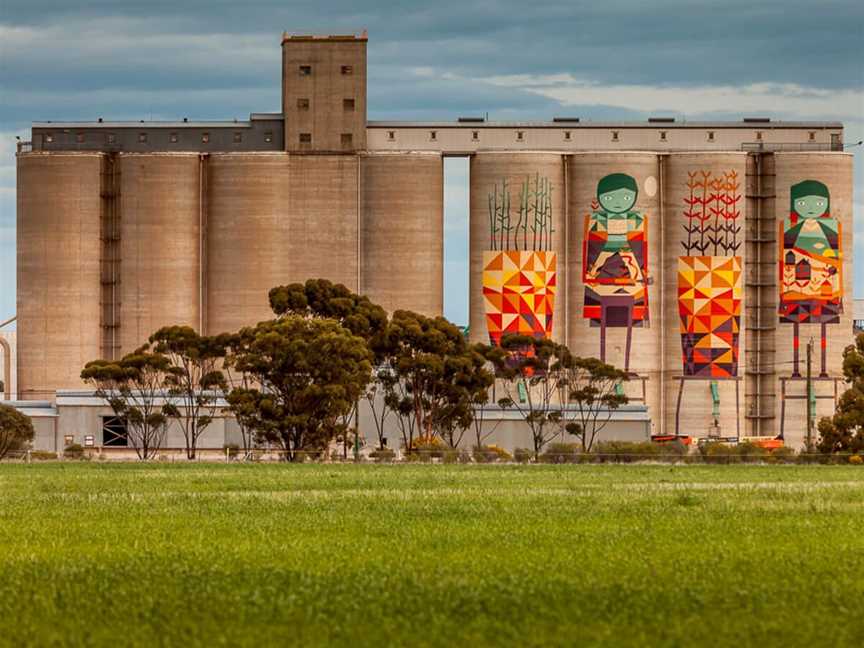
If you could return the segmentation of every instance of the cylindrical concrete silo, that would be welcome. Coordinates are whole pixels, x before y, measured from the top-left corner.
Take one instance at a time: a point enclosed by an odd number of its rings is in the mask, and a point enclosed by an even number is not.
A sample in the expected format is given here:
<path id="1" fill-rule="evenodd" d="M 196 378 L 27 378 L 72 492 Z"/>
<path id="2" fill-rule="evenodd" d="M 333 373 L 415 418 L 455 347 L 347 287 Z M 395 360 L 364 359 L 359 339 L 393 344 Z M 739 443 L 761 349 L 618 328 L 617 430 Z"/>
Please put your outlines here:
<path id="1" fill-rule="evenodd" d="M 664 289 L 663 357 L 664 391 L 662 395 L 665 433 L 701 437 L 716 436 L 729 438 L 745 433 L 744 376 L 746 363 L 744 302 L 747 298 L 745 256 L 745 153 L 674 153 L 662 158 L 660 163 L 663 249 L 659 279 Z"/>
<path id="2" fill-rule="evenodd" d="M 202 223 L 205 217 L 202 196 L 202 169 L 198 154 L 188 153 L 152 153 L 120 155 L 120 203 L 121 207 L 120 230 L 120 344 L 122 353 L 128 353 L 147 341 L 150 335 L 161 327 L 169 325 L 187 325 L 201 331 L 202 274 L 201 243 Z"/>
<path id="3" fill-rule="evenodd" d="M 291 155 L 290 162 L 290 245 L 289 265 L 291 281 L 304 282 L 309 279 L 323 278 L 344 285 L 355 293 L 361 290 L 359 275 L 361 188 L 361 158 L 357 155 Z"/>
<path id="4" fill-rule="evenodd" d="M 207 236 L 207 331 L 211 334 L 235 331 L 273 317 L 268 300 L 268 292 L 272 287 L 288 281 L 289 257 L 291 253 L 289 234 L 289 156 L 284 153 L 257 153 L 253 154 L 214 154 L 209 157 Z"/>
<path id="5" fill-rule="evenodd" d="M 783 430 L 786 444 L 797 448 L 805 443 L 807 422 L 806 400 L 787 399 L 782 413 L 781 379 L 785 379 L 787 395 L 801 396 L 806 394 L 806 359 L 808 342 L 813 342 L 812 369 L 816 399 L 816 424 L 821 417 L 833 414 L 835 379 L 842 379 L 836 385 L 839 394 L 845 389 L 842 380 L 843 350 L 852 340 L 853 274 L 853 245 L 852 154 L 840 152 L 779 152 L 774 154 L 775 228 L 778 244 L 774 278 L 779 278 L 774 302 L 778 307 L 768 314 L 764 323 L 774 325 L 774 339 L 775 431 L 779 433 L 781 415 L 785 414 Z M 798 329 L 799 350 L 796 376 L 794 332 Z M 824 368 L 822 348 L 823 332 L 825 341 Z"/>
<path id="6" fill-rule="evenodd" d="M 86 363 L 101 356 L 100 304 L 100 214 L 101 207 L 100 188 L 102 155 L 94 153 L 27 153 L 18 155 L 17 174 L 17 239 L 18 394 L 21 399 L 52 399 L 56 389 L 82 388 L 80 373 Z"/>
<path id="7" fill-rule="evenodd" d="M 634 373 L 626 388 L 627 395 L 637 403 L 644 399 L 655 422 L 660 416 L 662 333 L 665 324 L 662 303 L 665 291 L 660 281 L 660 251 L 662 247 L 658 155 L 649 152 L 576 153 L 567 158 L 569 288 L 566 300 L 569 349 L 580 357 L 605 357 L 606 362 Z"/>
<path id="8" fill-rule="evenodd" d="M 380 153 L 361 157 L 363 202 L 362 217 L 361 270 L 361 292 L 390 312 L 399 309 L 407 309 L 430 316 L 441 315 L 443 307 L 443 161 L 439 153 Z"/>
<path id="9" fill-rule="evenodd" d="M 566 337 L 564 318 L 566 250 L 565 200 L 563 162 L 561 154 L 542 152 L 479 152 L 470 161 L 470 193 L 469 320 L 471 341 L 489 342 L 504 333 L 514 331 L 538 335 L 548 334 L 557 342 L 564 342 Z"/>

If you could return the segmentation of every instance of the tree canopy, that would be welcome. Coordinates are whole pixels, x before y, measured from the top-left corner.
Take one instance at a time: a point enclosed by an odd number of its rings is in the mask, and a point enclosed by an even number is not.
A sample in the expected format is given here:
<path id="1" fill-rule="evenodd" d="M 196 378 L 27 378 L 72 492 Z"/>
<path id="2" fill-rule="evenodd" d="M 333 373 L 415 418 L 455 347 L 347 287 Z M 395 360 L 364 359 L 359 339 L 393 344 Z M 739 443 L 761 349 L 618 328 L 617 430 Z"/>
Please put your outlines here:
<path id="1" fill-rule="evenodd" d="M 864 334 L 860 334 L 856 337 L 855 344 L 844 349 L 843 370 L 846 381 L 850 386 L 841 396 L 834 415 L 823 419 L 819 422 L 818 429 L 820 436 L 817 447 L 819 451 L 828 453 L 839 452 L 864 452 Z"/>
<path id="2" fill-rule="evenodd" d="M 35 435 L 35 430 L 29 417 L 8 405 L 0 404 L 0 459 L 4 458 L 8 453 L 20 450 L 32 441 Z"/>

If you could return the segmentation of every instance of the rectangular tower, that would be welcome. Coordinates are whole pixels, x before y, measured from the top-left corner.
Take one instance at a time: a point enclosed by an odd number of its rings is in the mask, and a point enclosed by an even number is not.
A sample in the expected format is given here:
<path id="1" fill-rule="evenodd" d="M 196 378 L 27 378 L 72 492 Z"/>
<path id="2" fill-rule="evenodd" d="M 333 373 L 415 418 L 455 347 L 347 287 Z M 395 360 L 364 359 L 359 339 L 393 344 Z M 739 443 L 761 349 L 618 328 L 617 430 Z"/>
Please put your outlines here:
<path id="1" fill-rule="evenodd" d="M 289 152 L 353 152 L 366 149 L 366 54 L 367 36 L 365 30 L 360 36 L 347 35 L 316 36 L 283 34 L 282 44 L 283 60 L 282 88 L 285 150 Z"/>

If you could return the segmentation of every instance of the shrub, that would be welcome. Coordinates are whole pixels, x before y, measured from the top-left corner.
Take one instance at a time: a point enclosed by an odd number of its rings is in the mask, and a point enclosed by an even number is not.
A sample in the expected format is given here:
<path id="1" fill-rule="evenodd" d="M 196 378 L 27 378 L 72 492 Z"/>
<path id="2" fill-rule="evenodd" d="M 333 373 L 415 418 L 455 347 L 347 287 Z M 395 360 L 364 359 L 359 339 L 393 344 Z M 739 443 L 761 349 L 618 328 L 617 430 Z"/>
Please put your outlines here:
<path id="1" fill-rule="evenodd" d="M 848 462 L 855 465 L 860 465 L 864 464 L 864 458 L 860 455 L 853 455 L 849 457 Z"/>
<path id="2" fill-rule="evenodd" d="M 689 452 L 688 447 L 679 441 L 669 443 L 641 442 L 609 441 L 598 444 L 593 452 L 599 462 L 607 462 L 626 463 L 649 460 L 677 462 L 685 458 Z"/>
<path id="3" fill-rule="evenodd" d="M 764 448 L 749 442 L 743 442 L 734 447 L 741 463 L 752 463 L 764 461 L 769 452 Z"/>
<path id="4" fill-rule="evenodd" d="M 35 432 L 31 420 L 27 416 L 10 406 L 0 404 L 0 460 L 11 452 L 25 449 L 34 438 Z"/>
<path id="5" fill-rule="evenodd" d="M 381 449 L 375 449 L 369 453 L 369 457 L 378 463 L 389 463 L 394 460 L 396 455 L 395 451 L 389 448 L 385 448 Z"/>
<path id="6" fill-rule="evenodd" d="M 736 452 L 734 447 L 721 442 L 711 441 L 700 446 L 699 450 L 704 461 L 711 464 L 727 464 L 736 462 Z"/>
<path id="7" fill-rule="evenodd" d="M 75 459 L 79 459 L 83 458 L 84 454 L 84 448 L 79 444 L 74 443 L 67 445 L 64 449 L 63 454 L 64 458 Z"/>
<path id="8" fill-rule="evenodd" d="M 439 437 L 435 436 L 425 437 L 421 436 L 414 440 L 413 446 L 409 454 L 409 460 L 418 461 L 429 461 L 434 458 L 442 459 L 447 448 L 445 444 Z"/>
<path id="9" fill-rule="evenodd" d="M 770 463 L 779 463 L 788 464 L 795 463 L 799 456 L 793 448 L 782 446 L 771 451 L 765 458 L 766 461 Z"/>
<path id="10" fill-rule="evenodd" d="M 549 445 L 544 453 L 539 458 L 540 461 L 546 463 L 580 463 L 582 456 L 580 444 L 557 442 Z"/>
<path id="11" fill-rule="evenodd" d="M 514 458 L 516 462 L 521 463 L 530 463 L 534 456 L 534 451 L 528 448 L 516 448 L 514 451 Z"/>
<path id="12" fill-rule="evenodd" d="M 57 460 L 59 455 L 55 452 L 35 450 L 30 453 L 31 459 L 35 461 L 46 461 Z"/>
<path id="13" fill-rule="evenodd" d="M 493 445 L 474 446 L 472 453 L 474 461 L 478 463 L 493 463 L 499 461 L 510 461 L 513 459 L 512 455 L 502 448 L 493 444 Z"/>
<path id="14" fill-rule="evenodd" d="M 470 461 L 470 457 L 467 451 L 461 448 L 448 448 L 444 451 L 443 458 L 443 463 L 451 464 L 456 463 L 466 463 Z"/>

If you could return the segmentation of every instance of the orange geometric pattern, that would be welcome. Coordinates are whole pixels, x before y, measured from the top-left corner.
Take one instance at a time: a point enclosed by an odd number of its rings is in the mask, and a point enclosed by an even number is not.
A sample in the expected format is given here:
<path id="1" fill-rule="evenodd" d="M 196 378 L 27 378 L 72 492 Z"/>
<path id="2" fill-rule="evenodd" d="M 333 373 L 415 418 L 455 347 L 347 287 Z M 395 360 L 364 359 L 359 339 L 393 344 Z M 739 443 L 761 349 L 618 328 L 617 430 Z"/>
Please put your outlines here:
<path id="1" fill-rule="evenodd" d="M 551 337 L 557 274 L 556 270 L 557 258 L 555 251 L 483 251 L 483 290 L 486 321 L 491 343 L 497 345 L 504 333 L 516 333 L 541 338 Z"/>
<path id="2" fill-rule="evenodd" d="M 684 374 L 688 376 L 702 376 L 718 378 L 731 378 L 737 376 L 738 363 L 741 307 L 743 291 L 741 277 L 741 256 L 683 256 L 678 259 L 678 298 Z"/>

